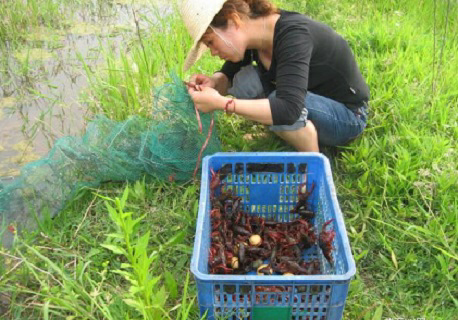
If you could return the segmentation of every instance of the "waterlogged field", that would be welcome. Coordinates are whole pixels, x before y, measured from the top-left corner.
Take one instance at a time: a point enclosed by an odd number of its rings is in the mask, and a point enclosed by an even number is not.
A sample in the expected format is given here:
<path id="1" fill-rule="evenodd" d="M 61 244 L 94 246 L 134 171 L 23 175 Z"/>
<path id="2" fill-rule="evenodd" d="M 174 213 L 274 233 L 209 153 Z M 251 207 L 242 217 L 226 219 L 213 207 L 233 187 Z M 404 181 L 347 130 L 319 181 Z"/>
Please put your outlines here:
<path id="1" fill-rule="evenodd" d="M 55 140 L 63 136 L 80 134 L 91 115 L 87 107 L 88 103 L 86 94 L 88 85 L 85 70 L 92 70 L 105 61 L 105 52 L 111 52 L 115 55 L 129 47 L 128 43 L 135 33 L 136 29 L 133 14 L 143 18 L 138 27 L 147 28 L 157 16 L 158 10 L 147 6 L 148 2 L 108 1 L 73 0 L 61 1 L 48 1 L 4 1 L 0 9 L 2 20 L 0 27 L 1 48 L 0 66 L 0 175 L 6 180 L 15 178 L 24 164 L 39 159 L 48 152 Z"/>
<path id="2" fill-rule="evenodd" d="M 348 147 L 335 150 L 324 150 L 330 157 L 338 195 L 358 272 L 351 284 L 344 314 L 344 319 L 455 319 L 458 306 L 458 201 L 457 142 L 458 68 L 457 1 L 385 0 L 356 1 L 342 0 L 278 1 L 281 8 L 303 12 L 332 26 L 349 41 L 371 89 L 369 126 L 363 136 Z M 0 249 L 0 313 L 4 319 L 74 319 L 199 319 L 195 284 L 189 271 L 198 205 L 199 182 L 183 184 L 142 180 L 127 186 L 121 183 L 105 184 L 98 189 L 84 190 L 55 218 L 40 222 L 38 231 L 19 236 L 14 249 Z M 89 54 L 80 54 L 76 60 L 61 55 L 61 68 L 72 66 L 74 74 L 81 75 L 79 87 L 85 89 L 84 97 L 72 92 L 74 99 L 82 97 L 88 115 L 103 113 L 113 119 L 122 120 L 133 114 L 148 115 L 151 110 L 151 87 L 167 83 L 169 71 L 175 71 L 185 79 L 193 73 L 213 73 L 222 63 L 208 54 L 185 75 L 180 70 L 191 41 L 176 14 L 161 14 L 158 21 L 131 9 L 131 1 L 119 5 L 114 1 L 11 1 L 3 2 L 0 11 L 2 54 L 1 116 L 5 117 L 28 109 L 20 101 L 34 91 L 40 98 L 40 105 L 47 110 L 59 109 L 63 88 L 55 88 L 53 99 L 43 99 L 42 87 L 35 88 L 32 83 L 41 67 L 32 67 L 30 61 L 37 56 L 49 58 L 57 52 L 47 48 L 53 43 L 73 52 L 91 47 L 90 52 L 97 52 L 97 63 L 93 65 Z M 74 27 L 82 31 L 97 30 L 66 22 L 79 16 L 75 7 L 99 9 L 102 16 L 110 12 L 109 7 L 128 8 L 124 18 L 117 8 L 112 19 L 124 19 L 128 27 L 115 34 L 123 41 L 115 42 L 117 50 L 106 50 L 105 42 L 92 39 L 86 47 L 81 43 L 69 48 L 65 41 L 53 40 Z M 278 151 L 291 150 L 261 127 L 236 117 L 221 117 L 218 123 L 224 151 Z M 2 122 L 1 129 L 9 123 L 17 122 L 27 134 L 30 127 L 41 128 L 54 111 L 45 113 L 41 122 L 32 117 Z M 13 144 L 1 143 L 0 154 L 11 152 L 2 162 L 16 155 L 11 151 Z M 34 33 L 47 46 L 31 45 Z M 58 126 L 52 122 L 50 128 L 63 131 L 70 129 L 69 125 Z M 153 8 L 153 2 L 147 2 L 145 8 Z M 27 142 L 17 148 L 27 150 Z M 42 28 L 55 30 L 42 33 Z M 99 27 L 113 27 L 111 23 Z"/>

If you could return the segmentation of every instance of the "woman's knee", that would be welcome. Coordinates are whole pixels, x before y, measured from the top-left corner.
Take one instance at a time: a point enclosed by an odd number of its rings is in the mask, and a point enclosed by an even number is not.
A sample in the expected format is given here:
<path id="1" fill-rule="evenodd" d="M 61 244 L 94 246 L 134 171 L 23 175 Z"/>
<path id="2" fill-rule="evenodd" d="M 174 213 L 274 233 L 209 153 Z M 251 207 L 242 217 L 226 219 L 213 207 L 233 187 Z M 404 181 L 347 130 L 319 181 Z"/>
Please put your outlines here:
<path id="1" fill-rule="evenodd" d="M 307 120 L 303 126 L 293 130 L 291 130 L 290 126 L 284 126 L 284 130 L 281 130 L 282 126 L 278 126 L 276 130 L 271 130 L 279 136 L 290 137 L 302 137 L 305 135 L 304 134 L 308 136 L 315 136 L 317 135 L 317 131 L 315 126 L 312 121 L 308 120 Z"/>
<path id="2" fill-rule="evenodd" d="M 299 151 L 318 151 L 318 136 L 317 131 L 314 125 L 311 121 L 307 121 L 306 126 L 305 126 L 293 131 L 274 131 L 277 135 L 288 143 L 293 146 Z"/>
<path id="3" fill-rule="evenodd" d="M 236 73 L 232 82 L 233 86 L 229 88 L 228 93 L 233 96 L 240 99 L 257 99 L 264 98 L 264 92 L 260 78 L 255 67 L 250 65 L 248 66 L 242 67 L 240 71 Z"/>

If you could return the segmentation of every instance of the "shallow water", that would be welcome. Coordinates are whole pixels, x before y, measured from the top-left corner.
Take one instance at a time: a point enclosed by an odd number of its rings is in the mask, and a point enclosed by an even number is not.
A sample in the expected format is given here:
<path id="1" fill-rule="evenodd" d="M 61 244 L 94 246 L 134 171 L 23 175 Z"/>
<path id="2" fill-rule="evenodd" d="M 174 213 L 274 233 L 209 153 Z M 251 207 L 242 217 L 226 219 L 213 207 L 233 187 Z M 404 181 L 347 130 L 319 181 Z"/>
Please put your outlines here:
<path id="1" fill-rule="evenodd" d="M 134 9 L 137 16 L 145 17 L 149 22 L 154 21 L 155 13 L 149 1 L 136 1 L 135 6 L 130 5 L 131 1 L 116 1 L 118 2 L 95 1 L 77 6 L 68 6 L 64 11 L 70 12 L 72 17 L 65 30 L 55 30 L 42 27 L 35 30 L 28 35 L 26 44 L 20 49 L 12 50 L 7 47 L 1 54 L 0 81 L 0 180 L 6 181 L 14 179 L 20 172 L 20 168 L 27 163 L 44 157 L 57 139 L 66 135 L 79 135 L 85 128 L 86 119 L 90 116 L 83 95 L 88 85 L 84 65 L 93 70 L 104 64 L 103 50 L 114 52 L 127 49 L 125 44 L 136 35 L 135 21 L 133 15 Z M 146 22 L 139 21 L 141 29 L 148 27 Z"/>

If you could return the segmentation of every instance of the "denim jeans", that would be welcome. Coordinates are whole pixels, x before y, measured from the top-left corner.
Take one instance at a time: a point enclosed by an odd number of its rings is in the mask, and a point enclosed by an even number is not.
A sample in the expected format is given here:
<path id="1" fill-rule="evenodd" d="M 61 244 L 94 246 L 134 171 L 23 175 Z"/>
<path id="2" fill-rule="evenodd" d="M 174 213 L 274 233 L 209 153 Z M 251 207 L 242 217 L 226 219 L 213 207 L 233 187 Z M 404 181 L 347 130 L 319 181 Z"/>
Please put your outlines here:
<path id="1" fill-rule="evenodd" d="M 273 125 L 268 127 L 272 131 L 294 131 L 306 126 L 308 119 L 314 124 L 318 134 L 319 145 L 336 146 L 346 145 L 362 133 L 366 126 L 368 106 L 364 103 L 359 109 L 351 110 L 344 104 L 323 96 L 308 92 L 305 98 L 304 107 L 298 120 L 293 125 Z M 260 99 L 265 97 L 262 85 L 256 68 L 251 66 L 244 67 L 234 76 L 233 85 L 228 91 L 228 93 L 239 99 Z M 269 96 L 274 96 L 277 91 L 273 91 Z"/>

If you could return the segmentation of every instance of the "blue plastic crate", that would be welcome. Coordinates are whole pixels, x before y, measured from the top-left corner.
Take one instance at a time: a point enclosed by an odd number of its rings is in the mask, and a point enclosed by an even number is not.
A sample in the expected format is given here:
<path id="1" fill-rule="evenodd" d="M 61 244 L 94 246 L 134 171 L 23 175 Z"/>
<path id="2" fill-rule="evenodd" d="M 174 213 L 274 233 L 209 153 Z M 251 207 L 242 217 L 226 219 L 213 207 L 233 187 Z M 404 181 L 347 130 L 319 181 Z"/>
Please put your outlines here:
<path id="1" fill-rule="evenodd" d="M 207 319 L 269 319 L 278 319 L 327 320 L 341 319 L 348 291 L 349 283 L 356 270 L 349 244 L 341 211 L 337 199 L 329 162 L 325 156 L 317 153 L 218 153 L 203 159 L 201 190 L 195 241 L 191 265 L 191 269 L 197 283 L 199 308 L 202 315 L 207 314 Z M 235 194 L 243 199 L 243 209 L 251 214 L 261 216 L 279 221 L 288 221 L 296 219 L 297 215 L 288 213 L 297 202 L 297 188 L 303 181 L 307 181 L 307 190 L 314 181 L 316 186 L 309 200 L 312 210 L 317 213 L 313 223 L 318 233 L 323 223 L 328 220 L 334 218 L 328 229 L 332 228 L 337 232 L 333 244 L 333 257 L 335 262 L 332 268 L 316 245 L 303 252 L 305 258 L 318 258 L 321 263 L 322 275 L 270 276 L 246 275 L 217 275 L 208 273 L 208 258 L 210 243 L 210 194 L 209 185 L 211 178 L 210 169 L 217 170 L 222 169 L 228 173 L 223 181 L 227 188 L 232 188 Z M 269 292 L 268 289 L 281 287 L 282 292 Z"/>

